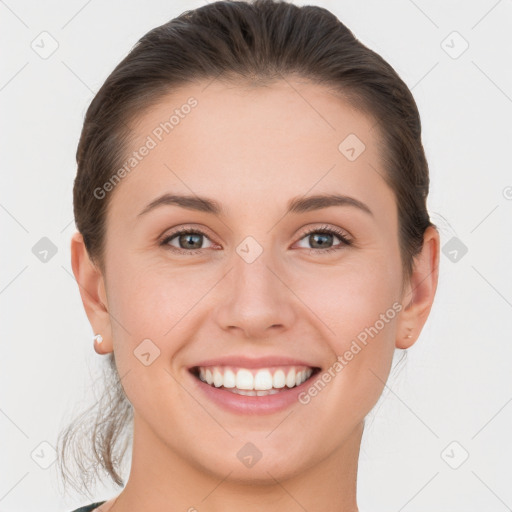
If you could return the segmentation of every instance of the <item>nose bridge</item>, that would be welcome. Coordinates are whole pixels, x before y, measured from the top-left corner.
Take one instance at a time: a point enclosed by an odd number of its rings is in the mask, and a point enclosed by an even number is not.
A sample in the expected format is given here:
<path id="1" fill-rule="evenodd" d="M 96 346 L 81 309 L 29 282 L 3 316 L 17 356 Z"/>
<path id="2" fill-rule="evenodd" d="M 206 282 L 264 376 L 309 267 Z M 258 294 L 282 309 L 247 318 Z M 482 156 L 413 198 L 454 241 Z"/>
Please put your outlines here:
<path id="1" fill-rule="evenodd" d="M 267 304 L 274 294 L 271 292 L 276 292 L 276 276 L 268 269 L 272 267 L 271 249 L 264 250 L 258 255 L 254 254 L 256 249 L 248 244 L 243 243 L 237 249 L 237 253 L 233 260 L 234 295 L 238 295 L 238 300 L 245 300 L 253 296 L 258 301 L 265 297 Z"/>
<path id="2" fill-rule="evenodd" d="M 289 328 L 293 323 L 293 306 L 291 302 L 291 293 L 281 280 L 286 281 L 274 268 L 280 266 L 272 259 L 273 250 L 269 247 L 265 248 L 251 237 L 247 237 L 236 249 L 232 261 L 230 277 L 227 281 L 226 299 L 221 308 L 219 319 L 223 328 L 230 328 L 237 327 L 244 331 L 247 336 L 255 337 L 262 336 L 269 327 L 276 326 Z"/>

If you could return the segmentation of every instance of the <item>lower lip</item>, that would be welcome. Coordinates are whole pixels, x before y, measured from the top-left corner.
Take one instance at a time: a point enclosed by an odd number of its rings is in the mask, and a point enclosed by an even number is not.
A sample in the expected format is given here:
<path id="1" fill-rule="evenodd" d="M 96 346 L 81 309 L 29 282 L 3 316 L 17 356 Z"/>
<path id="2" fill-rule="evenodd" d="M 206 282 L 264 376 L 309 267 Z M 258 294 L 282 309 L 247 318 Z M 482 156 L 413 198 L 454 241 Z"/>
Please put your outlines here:
<path id="1" fill-rule="evenodd" d="M 229 391 L 223 388 L 217 388 L 208 384 L 191 374 L 191 378 L 195 381 L 196 385 L 205 395 L 205 396 L 225 410 L 236 413 L 248 415 L 257 415 L 274 413 L 285 409 L 295 403 L 298 403 L 298 395 L 311 386 L 320 371 L 298 386 L 286 389 L 275 394 L 260 396 L 252 396 L 240 395 Z"/>

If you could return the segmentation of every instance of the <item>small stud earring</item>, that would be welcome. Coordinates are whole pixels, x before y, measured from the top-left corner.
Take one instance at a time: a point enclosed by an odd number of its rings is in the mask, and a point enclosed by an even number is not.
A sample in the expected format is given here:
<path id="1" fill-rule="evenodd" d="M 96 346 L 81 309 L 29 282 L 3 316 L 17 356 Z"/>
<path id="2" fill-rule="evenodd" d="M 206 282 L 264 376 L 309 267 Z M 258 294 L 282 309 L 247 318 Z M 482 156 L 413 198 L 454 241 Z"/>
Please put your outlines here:
<path id="1" fill-rule="evenodd" d="M 103 340 L 102 336 L 100 335 L 102 334 L 96 334 L 93 338 L 94 342 L 95 341 L 99 344 L 101 344 Z"/>
<path id="2" fill-rule="evenodd" d="M 408 339 L 412 338 L 412 335 L 410 334 L 406 336 Z M 413 329 L 410 328 L 409 330 L 411 331 Z"/>

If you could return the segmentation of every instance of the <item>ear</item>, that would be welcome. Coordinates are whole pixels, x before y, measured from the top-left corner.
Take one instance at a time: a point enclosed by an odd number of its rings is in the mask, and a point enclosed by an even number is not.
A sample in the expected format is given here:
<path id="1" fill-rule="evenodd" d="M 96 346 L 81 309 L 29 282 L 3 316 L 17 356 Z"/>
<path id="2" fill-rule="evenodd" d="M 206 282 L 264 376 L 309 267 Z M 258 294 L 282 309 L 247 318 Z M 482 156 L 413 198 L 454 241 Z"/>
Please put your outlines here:
<path id="1" fill-rule="evenodd" d="M 440 238 L 437 229 L 429 225 L 424 234 L 423 248 L 415 258 L 413 272 L 405 291 L 402 304 L 408 304 L 401 312 L 398 322 L 396 344 L 397 348 L 406 349 L 413 345 L 418 338 L 431 310 L 438 283 L 440 248 Z"/>
<path id="2" fill-rule="evenodd" d="M 103 275 L 94 263 L 90 259 L 81 233 L 77 232 L 71 237 L 71 259 L 72 269 L 79 288 L 79 290 L 86 314 L 95 334 L 101 334 L 103 340 L 100 345 L 96 340 L 94 344 L 95 351 L 99 354 L 106 354 L 113 351 L 113 344 L 110 318 Z"/>

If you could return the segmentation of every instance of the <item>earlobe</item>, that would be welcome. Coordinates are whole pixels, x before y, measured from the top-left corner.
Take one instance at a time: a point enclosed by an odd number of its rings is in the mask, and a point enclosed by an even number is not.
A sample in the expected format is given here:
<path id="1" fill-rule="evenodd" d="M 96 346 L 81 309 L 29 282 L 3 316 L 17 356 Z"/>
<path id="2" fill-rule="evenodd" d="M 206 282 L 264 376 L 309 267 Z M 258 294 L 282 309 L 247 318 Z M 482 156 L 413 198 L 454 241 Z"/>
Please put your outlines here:
<path id="1" fill-rule="evenodd" d="M 430 312 L 437 289 L 440 246 L 439 233 L 435 227 L 431 226 L 425 231 L 423 246 L 421 251 L 414 260 L 414 267 L 406 295 L 410 301 L 402 311 L 397 327 L 396 347 L 403 349 L 410 348 L 418 338 Z"/>
<path id="2" fill-rule="evenodd" d="M 71 260 L 72 268 L 79 290 L 84 308 L 95 335 L 101 334 L 101 343 L 99 338 L 93 337 L 95 351 L 100 354 L 105 354 L 113 351 L 110 318 L 105 292 L 104 277 L 101 272 L 91 260 L 86 249 L 82 234 L 77 232 L 72 236 L 71 243 Z"/>
<path id="3" fill-rule="evenodd" d="M 93 337 L 92 336 L 94 349 L 98 354 L 103 355 L 110 353 L 112 350 L 111 343 L 105 343 L 104 339 L 102 335 L 102 334 L 97 333 L 99 334 L 95 334 Z M 110 336 L 110 341 L 112 338 L 110 334 Z"/>

